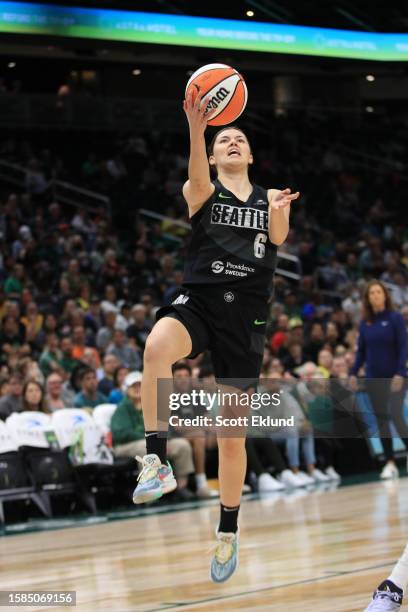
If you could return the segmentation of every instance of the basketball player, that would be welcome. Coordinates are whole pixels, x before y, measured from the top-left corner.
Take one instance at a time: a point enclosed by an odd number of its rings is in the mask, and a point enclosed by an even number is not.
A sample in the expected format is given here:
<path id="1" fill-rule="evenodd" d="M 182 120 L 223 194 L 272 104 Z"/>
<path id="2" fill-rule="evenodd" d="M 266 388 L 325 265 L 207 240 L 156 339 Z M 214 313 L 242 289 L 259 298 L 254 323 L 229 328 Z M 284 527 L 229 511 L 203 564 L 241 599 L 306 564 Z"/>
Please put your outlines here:
<path id="1" fill-rule="evenodd" d="M 408 583 L 408 544 L 402 555 L 394 567 L 392 572 L 388 578 L 379 585 L 373 595 L 373 599 L 365 610 L 365 612 L 398 612 L 401 608 L 403 599 Z"/>
<path id="2" fill-rule="evenodd" d="M 146 342 L 142 388 L 142 401 L 146 433 L 147 454 L 143 459 L 143 467 L 132 499 L 136 504 L 153 500 L 177 487 L 172 470 L 166 460 L 166 439 L 158 434 L 157 411 L 157 379 L 171 379 L 171 367 L 178 359 L 195 356 L 208 348 L 211 352 L 216 379 L 229 378 L 258 380 L 261 367 L 270 289 L 276 261 L 277 246 L 283 243 L 288 233 L 290 205 L 300 195 L 289 190 L 265 189 L 250 183 L 247 170 L 253 162 L 252 152 L 245 134 L 237 127 L 225 127 L 214 136 L 207 155 L 204 135 L 211 113 L 205 114 L 207 99 L 200 110 L 201 96 L 188 95 L 183 104 L 190 130 L 190 154 L 187 181 L 183 187 L 183 194 L 187 203 L 192 227 L 191 242 L 186 256 L 183 287 L 184 291 L 171 306 L 160 309 L 157 314 L 157 321 Z M 218 437 L 220 500 L 220 521 L 216 531 L 217 545 L 211 565 L 211 579 L 216 582 L 225 582 L 237 568 L 238 536 L 238 513 L 246 469 L 245 436 L 235 437 Z M 210 167 L 215 170 L 217 177 L 213 182 L 210 177 Z"/>

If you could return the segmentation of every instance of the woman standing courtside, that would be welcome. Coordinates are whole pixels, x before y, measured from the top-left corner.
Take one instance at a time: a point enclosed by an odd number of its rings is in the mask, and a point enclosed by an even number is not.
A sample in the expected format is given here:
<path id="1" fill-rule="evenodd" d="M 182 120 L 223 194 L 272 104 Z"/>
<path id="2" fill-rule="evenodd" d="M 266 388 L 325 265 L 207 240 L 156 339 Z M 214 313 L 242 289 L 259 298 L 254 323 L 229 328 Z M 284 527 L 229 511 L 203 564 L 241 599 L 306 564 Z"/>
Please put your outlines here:
<path id="1" fill-rule="evenodd" d="M 357 381 L 355 376 L 363 365 L 365 365 L 366 388 L 377 422 L 386 462 L 381 474 L 381 479 L 388 479 L 398 477 L 398 470 L 395 464 L 390 423 L 393 422 L 408 451 L 408 428 L 403 417 L 403 406 L 406 388 L 407 334 L 403 317 L 399 312 L 395 312 L 389 292 L 383 283 L 377 280 L 372 280 L 367 284 L 363 300 L 363 315 L 359 330 L 358 348 L 355 363 L 351 371 L 351 386 L 354 391 L 357 387 Z"/>
<path id="2" fill-rule="evenodd" d="M 136 504 L 155 499 L 175 488 L 176 483 L 170 466 L 166 464 L 166 441 L 158 434 L 157 411 L 157 379 L 171 379 L 171 365 L 182 358 L 196 355 L 209 348 L 211 352 L 216 379 L 228 378 L 257 380 L 261 369 L 269 297 L 276 259 L 277 246 L 283 243 L 288 233 L 290 203 L 300 195 L 289 190 L 264 189 L 250 183 L 247 170 L 254 160 L 246 135 L 237 127 L 225 127 L 214 136 L 207 157 L 204 133 L 212 113 L 205 114 L 206 100 L 200 109 L 201 97 L 189 95 L 184 102 L 190 133 L 190 155 L 187 181 L 182 190 L 187 203 L 192 227 L 192 235 L 185 263 L 183 293 L 172 305 L 159 310 L 156 323 L 146 342 L 142 388 L 142 402 L 146 434 L 147 455 L 143 459 L 143 467 L 133 499 Z M 229 578 L 237 566 L 238 532 L 238 513 L 246 469 L 245 437 L 218 437 L 220 498 L 220 521 L 217 528 L 217 545 L 211 565 L 211 579 L 216 582 L 223 582 Z M 212 181 L 210 177 L 210 167 L 216 171 L 217 179 Z"/>

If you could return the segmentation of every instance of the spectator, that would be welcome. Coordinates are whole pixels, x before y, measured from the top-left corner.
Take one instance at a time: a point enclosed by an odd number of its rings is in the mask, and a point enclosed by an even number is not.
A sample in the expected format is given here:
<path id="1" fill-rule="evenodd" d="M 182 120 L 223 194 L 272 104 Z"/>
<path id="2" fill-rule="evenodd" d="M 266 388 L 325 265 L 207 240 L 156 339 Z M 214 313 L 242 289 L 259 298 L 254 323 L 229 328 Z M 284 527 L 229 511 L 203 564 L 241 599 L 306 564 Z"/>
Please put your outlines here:
<path id="1" fill-rule="evenodd" d="M 288 354 L 282 358 L 282 363 L 285 369 L 290 372 L 293 372 L 293 370 L 301 365 L 305 362 L 305 358 L 303 352 L 303 347 L 301 343 L 296 340 L 289 343 L 287 349 Z"/>
<path id="2" fill-rule="evenodd" d="M 114 387 L 114 381 L 113 379 L 114 373 L 117 369 L 120 363 L 116 356 L 112 354 L 106 354 L 103 360 L 103 377 L 99 380 L 98 385 L 98 390 L 105 395 L 108 396 Z"/>
<path id="3" fill-rule="evenodd" d="M 305 345 L 305 351 L 307 355 L 307 360 L 317 363 L 318 355 L 319 352 L 323 346 L 324 340 L 324 333 L 322 325 L 318 322 L 314 322 L 311 327 L 309 337 Z"/>
<path id="4" fill-rule="evenodd" d="M 4 286 L 4 290 L 6 294 L 8 299 L 19 299 L 21 295 L 23 289 L 23 285 L 25 274 L 24 266 L 21 264 L 16 264 L 13 269 L 12 273 L 5 282 Z"/>
<path id="5" fill-rule="evenodd" d="M 59 340 L 58 335 L 54 333 L 47 334 L 46 345 L 43 351 L 40 356 L 39 361 L 39 365 L 42 372 L 45 377 L 47 377 L 52 373 L 50 372 L 60 371 L 61 367 L 62 354 L 59 348 Z"/>
<path id="6" fill-rule="evenodd" d="M 82 360 L 83 355 L 86 345 L 86 336 L 85 329 L 83 325 L 77 325 L 73 328 L 72 339 L 73 346 L 72 349 L 72 356 L 78 360 Z"/>
<path id="7" fill-rule="evenodd" d="M 277 323 L 276 330 L 273 334 L 270 343 L 270 347 L 274 354 L 277 354 L 284 343 L 286 342 L 288 335 L 287 336 L 289 319 L 287 314 L 281 314 L 278 318 Z"/>
<path id="8" fill-rule="evenodd" d="M 34 302 L 30 302 L 26 308 L 26 315 L 21 318 L 21 321 L 25 327 L 25 339 L 29 342 L 33 342 L 38 334 L 42 329 L 44 319 L 43 315 L 39 313 L 37 304 Z"/>
<path id="9" fill-rule="evenodd" d="M 6 377 L 4 378 L 0 378 L 0 398 L 2 398 L 9 394 L 10 390 L 10 384 L 9 379 L 10 378 Z"/>
<path id="10" fill-rule="evenodd" d="M 41 196 L 45 192 L 48 187 L 47 181 L 38 161 L 39 160 L 33 159 L 28 163 L 28 169 L 26 173 L 25 180 L 25 184 L 27 191 L 35 196 Z"/>
<path id="11" fill-rule="evenodd" d="M 218 493 L 214 490 L 209 488 L 206 476 L 205 467 L 206 445 L 206 431 L 195 426 L 194 431 L 194 436 L 190 435 L 187 439 L 192 448 L 195 471 L 195 477 L 198 497 L 204 498 L 219 497 Z M 173 368 L 174 391 L 180 393 L 189 393 L 192 389 L 192 381 L 191 379 L 192 371 L 189 365 L 182 363 L 176 363 Z M 198 415 L 196 407 L 183 405 L 178 412 L 178 416 L 184 418 L 190 416 L 193 417 Z M 183 428 L 173 428 L 173 434 L 179 435 L 184 433 Z"/>
<path id="12" fill-rule="evenodd" d="M 115 323 L 115 328 L 120 329 L 126 332 L 131 322 L 131 311 L 130 306 L 127 302 L 123 302 L 121 306 L 120 311 L 117 315 Z"/>
<path id="13" fill-rule="evenodd" d="M 22 398 L 23 388 L 23 381 L 20 375 L 14 372 L 9 379 L 9 388 L 7 394 L 0 398 L 0 417 L 3 421 L 14 412 L 21 412 L 23 404 Z"/>
<path id="14" fill-rule="evenodd" d="M 354 365 L 351 369 L 352 376 L 350 380 L 352 390 L 357 390 L 357 383 L 356 376 L 365 364 L 366 387 L 377 422 L 386 461 L 380 477 L 386 479 L 398 477 L 398 470 L 395 461 L 389 422 L 393 421 L 407 449 L 408 449 L 408 429 L 403 414 L 403 406 L 406 389 L 406 365 L 408 354 L 408 341 L 404 320 L 401 314 L 395 311 L 390 293 L 384 284 L 380 281 L 373 279 L 367 284 L 363 300 L 363 314 L 359 329 L 358 349 Z"/>
<path id="15" fill-rule="evenodd" d="M 108 283 L 105 288 L 105 299 L 101 303 L 101 310 L 105 316 L 108 312 L 114 312 L 112 313 L 119 314 L 119 308 L 117 304 L 117 295 L 116 290 L 114 286 Z"/>
<path id="16" fill-rule="evenodd" d="M 91 330 L 93 336 L 96 337 L 97 332 L 102 326 L 102 321 L 100 305 L 100 300 L 96 296 L 92 296 L 90 301 L 89 310 L 85 313 L 84 324 L 86 330 Z"/>
<path id="17" fill-rule="evenodd" d="M 264 437 L 247 437 L 245 445 L 247 453 L 247 471 L 254 474 L 256 478 L 258 491 L 259 493 L 268 492 L 276 492 L 284 489 L 285 485 L 274 477 L 269 470 L 273 470 L 276 475 L 285 472 L 286 467 L 278 446 L 269 438 Z"/>
<path id="18" fill-rule="evenodd" d="M 280 391 L 282 382 L 278 374 L 269 372 L 267 377 L 262 380 L 262 392 L 273 394 L 280 393 L 280 404 L 274 407 L 274 418 L 281 418 L 286 419 L 293 416 L 295 424 L 293 428 L 282 429 L 277 428 L 271 432 L 269 427 L 270 438 L 274 441 L 285 441 L 288 462 L 290 469 L 290 473 L 285 471 L 281 475 L 282 482 L 289 487 L 300 487 L 319 482 L 328 482 L 330 478 L 316 468 L 316 459 L 313 432 L 310 422 L 306 418 L 301 406 L 286 387 L 282 393 Z M 300 464 L 300 448 L 302 450 L 308 474 L 299 470 Z"/>
<path id="19" fill-rule="evenodd" d="M 60 357 L 59 364 L 65 374 L 70 375 L 75 368 L 80 364 L 80 361 L 73 357 L 73 349 L 71 337 L 67 336 L 61 339 L 60 347 L 61 351 Z"/>
<path id="20" fill-rule="evenodd" d="M 82 358 L 81 362 L 95 370 L 98 381 L 103 375 L 103 371 L 100 367 L 100 359 L 98 351 L 92 347 L 85 347 Z"/>
<path id="21" fill-rule="evenodd" d="M 111 421 L 111 427 L 114 450 L 116 456 L 123 457 L 145 456 L 146 450 L 144 424 L 141 406 L 141 387 L 142 373 L 135 371 L 127 375 L 124 384 L 126 396 L 118 405 Z M 174 467 L 179 493 L 182 498 L 190 499 L 192 496 L 187 487 L 188 475 L 194 472 L 194 467 L 192 459 L 192 451 L 188 441 L 182 438 L 168 439 L 168 456 Z"/>
<path id="22" fill-rule="evenodd" d="M 124 398 L 124 394 L 122 389 L 123 387 L 124 381 L 129 371 L 125 366 L 118 366 L 115 371 L 113 377 L 114 388 L 111 391 L 108 400 L 111 403 L 117 404 Z"/>
<path id="23" fill-rule="evenodd" d="M 127 334 L 128 338 L 133 340 L 136 346 L 141 347 L 139 348 L 144 349 L 147 337 L 151 330 L 151 326 L 147 323 L 146 318 L 147 308 L 142 304 L 137 304 L 133 306 L 131 313 L 132 317 L 132 321 L 127 330 Z"/>
<path id="24" fill-rule="evenodd" d="M 333 363 L 333 356 L 330 350 L 326 349 L 322 349 L 318 354 L 318 366 L 316 370 L 317 375 L 323 378 L 329 378 Z"/>
<path id="25" fill-rule="evenodd" d="M 137 370 L 141 368 L 142 362 L 140 351 L 129 345 L 123 330 L 116 329 L 113 334 L 112 343 L 107 348 L 106 353 L 116 356 L 117 360 L 131 370 Z"/>
<path id="26" fill-rule="evenodd" d="M 112 311 L 109 311 L 104 315 L 105 325 L 99 329 L 96 338 L 96 345 L 100 351 L 105 351 L 108 346 L 112 340 L 115 328 L 115 324 L 117 313 Z"/>
<path id="27" fill-rule="evenodd" d="M 140 303 L 144 306 L 146 310 L 145 315 L 145 322 L 146 326 L 150 329 L 154 326 L 155 318 L 153 311 L 154 305 L 152 296 L 148 293 L 142 293 L 140 299 Z"/>
<path id="28" fill-rule="evenodd" d="M 61 376 L 56 372 L 50 374 L 47 378 L 46 383 L 46 396 L 45 400 L 49 412 L 53 412 L 60 409 L 69 407 L 64 400 L 63 393 L 63 380 Z"/>
<path id="29" fill-rule="evenodd" d="M 307 413 L 315 433 L 319 437 L 316 441 L 316 445 L 324 459 L 325 474 L 333 480 L 340 480 L 340 477 L 334 467 L 336 450 L 341 449 L 340 445 L 333 437 L 335 429 L 335 411 L 333 402 L 330 394 L 331 386 L 328 380 L 322 379 L 318 371 L 315 373 L 316 379 L 309 382 L 309 387 L 314 397 L 308 404 L 307 409 Z"/>
<path id="30" fill-rule="evenodd" d="M 49 411 L 46 405 L 45 398 L 44 390 L 42 386 L 38 381 L 34 380 L 28 380 L 25 384 L 23 388 L 22 397 L 22 411 L 37 411 L 41 412 L 48 413 Z"/>
<path id="31" fill-rule="evenodd" d="M 0 336 L 0 361 L 5 362 L 14 356 L 18 359 L 18 358 L 31 353 L 31 347 L 26 343 L 25 344 L 17 322 L 15 318 L 11 316 L 7 316 L 3 318 L 2 329 Z"/>
<path id="32" fill-rule="evenodd" d="M 74 407 L 79 408 L 94 408 L 100 404 L 107 403 L 107 397 L 98 391 L 98 384 L 95 370 L 86 366 L 81 371 L 80 378 L 81 391 L 75 396 Z"/>

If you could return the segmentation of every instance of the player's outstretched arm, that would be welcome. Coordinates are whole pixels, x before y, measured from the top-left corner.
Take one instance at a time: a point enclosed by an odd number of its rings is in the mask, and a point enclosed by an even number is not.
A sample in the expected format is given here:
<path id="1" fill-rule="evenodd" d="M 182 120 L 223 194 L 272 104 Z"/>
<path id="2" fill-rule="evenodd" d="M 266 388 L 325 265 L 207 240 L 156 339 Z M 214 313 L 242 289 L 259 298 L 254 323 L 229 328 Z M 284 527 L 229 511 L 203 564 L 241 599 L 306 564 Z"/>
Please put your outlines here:
<path id="1" fill-rule="evenodd" d="M 188 180 L 183 187 L 183 194 L 188 204 L 190 216 L 197 212 L 214 191 L 214 186 L 211 182 L 209 166 L 207 156 L 205 139 L 204 135 L 211 112 L 205 116 L 206 102 L 200 107 L 202 96 L 198 93 L 194 99 L 191 91 L 187 96 L 183 103 L 183 107 L 186 114 L 189 126 L 190 136 L 190 154 L 188 170 Z"/>
<path id="2" fill-rule="evenodd" d="M 289 226 L 290 206 L 291 202 L 299 198 L 300 193 L 298 192 L 292 194 L 290 188 L 283 189 L 285 190 L 269 189 L 268 191 L 269 215 L 269 229 L 268 227 L 269 238 L 272 243 L 278 246 L 280 245 L 285 241 L 289 231 Z"/>

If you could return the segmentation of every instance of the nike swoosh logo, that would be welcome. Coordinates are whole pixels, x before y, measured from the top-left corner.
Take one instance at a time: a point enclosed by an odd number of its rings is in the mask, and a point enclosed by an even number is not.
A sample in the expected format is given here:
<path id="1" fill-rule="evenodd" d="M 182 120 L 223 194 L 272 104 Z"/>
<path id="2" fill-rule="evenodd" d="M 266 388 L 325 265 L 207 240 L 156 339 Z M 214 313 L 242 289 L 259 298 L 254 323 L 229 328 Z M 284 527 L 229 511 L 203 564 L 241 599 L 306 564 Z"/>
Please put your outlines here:
<path id="1" fill-rule="evenodd" d="M 226 196 L 221 193 L 219 193 L 219 198 L 224 199 L 232 199 L 232 197 L 230 196 Z"/>
<path id="2" fill-rule="evenodd" d="M 256 325 L 261 325 L 266 324 L 266 321 L 258 321 L 256 318 L 254 321 L 255 326 Z"/>

